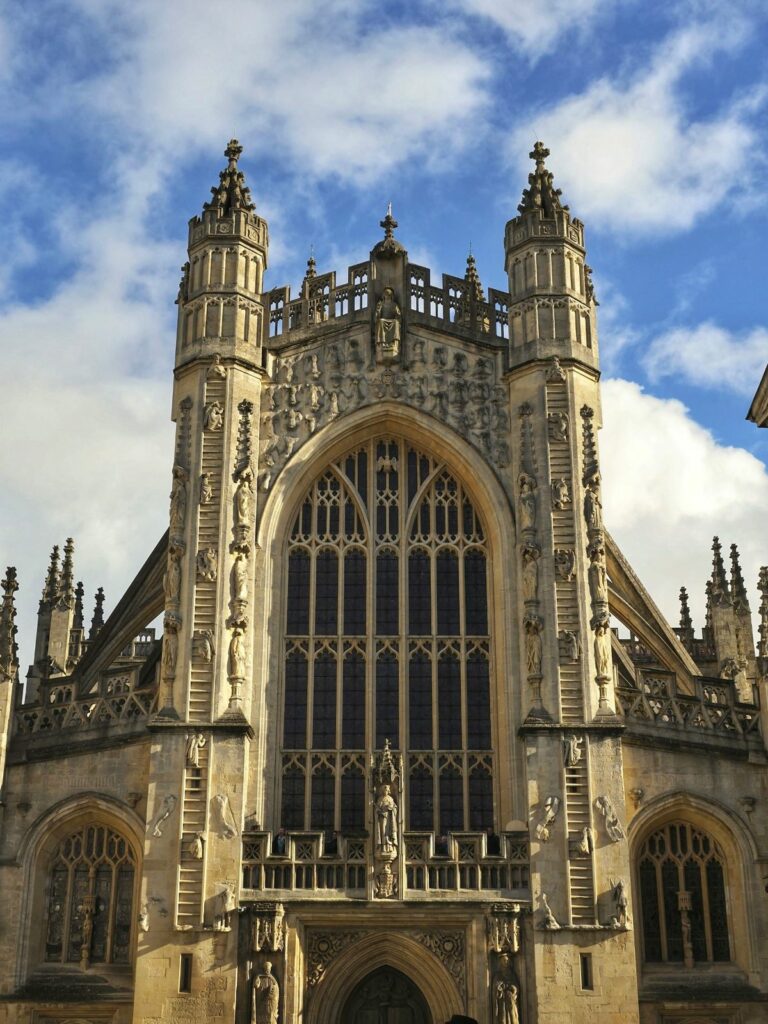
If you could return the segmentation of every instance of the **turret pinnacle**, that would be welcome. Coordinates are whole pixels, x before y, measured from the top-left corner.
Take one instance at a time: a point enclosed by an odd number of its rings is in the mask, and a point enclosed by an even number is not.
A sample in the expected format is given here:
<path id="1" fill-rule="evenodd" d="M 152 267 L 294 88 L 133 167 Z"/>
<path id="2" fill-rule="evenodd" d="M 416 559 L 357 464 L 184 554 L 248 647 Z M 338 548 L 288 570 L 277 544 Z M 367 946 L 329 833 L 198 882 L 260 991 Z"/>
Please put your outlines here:
<path id="1" fill-rule="evenodd" d="M 44 585 L 42 596 L 41 603 L 52 604 L 57 598 L 59 591 L 59 578 L 60 574 L 59 563 L 59 546 L 55 544 L 50 555 L 49 565 Z"/>
<path id="2" fill-rule="evenodd" d="M 737 611 L 750 612 L 748 597 L 740 565 L 737 545 L 735 543 L 730 546 L 731 569 L 730 584 L 733 603 Z"/>
<path id="3" fill-rule="evenodd" d="M 768 567 L 765 566 L 760 568 L 758 587 L 761 594 L 761 598 L 759 614 L 760 618 L 760 623 L 758 630 L 760 638 L 758 646 L 758 654 L 760 658 L 768 660 Z"/>
<path id="4" fill-rule="evenodd" d="M 15 567 L 8 567 L 1 585 L 4 593 L 0 607 L 0 678 L 11 679 L 15 676 L 18 664 L 18 650 L 16 642 L 16 631 L 15 620 L 16 612 L 14 595 L 18 588 Z"/>
<path id="5" fill-rule="evenodd" d="M 475 258 L 470 250 L 467 259 L 467 263 L 464 280 L 466 285 L 465 296 L 467 300 L 473 299 L 477 302 L 484 302 L 485 300 L 483 288 L 477 271 Z"/>
<path id="6" fill-rule="evenodd" d="M 73 624 L 73 629 L 82 629 L 84 624 L 83 602 L 84 592 L 84 587 L 82 581 L 78 581 L 75 591 L 75 602 Z"/>
<path id="7" fill-rule="evenodd" d="M 255 210 L 255 205 L 252 201 L 249 188 L 245 184 L 245 174 L 238 169 L 238 161 L 242 153 L 243 148 L 236 139 L 231 139 L 224 153 L 228 160 L 227 166 L 219 175 L 220 179 L 219 186 L 211 188 L 212 200 L 204 205 L 204 210 L 215 210 L 219 216 L 227 216 L 233 212 L 243 210 L 248 212 Z"/>
<path id="8" fill-rule="evenodd" d="M 712 546 L 713 554 L 713 566 L 711 580 L 711 598 L 714 605 L 722 605 L 729 604 L 731 599 L 722 556 L 722 547 L 718 537 L 714 536 Z"/>
<path id="9" fill-rule="evenodd" d="M 535 170 L 528 175 L 529 188 L 523 190 L 522 202 L 517 206 L 520 213 L 525 213 L 541 209 L 546 217 L 551 217 L 559 210 L 569 210 L 560 202 L 561 190 L 553 187 L 553 174 L 545 167 L 545 160 L 551 154 L 541 141 L 536 141 L 529 156 L 536 162 Z"/>
<path id="10" fill-rule="evenodd" d="M 103 588 L 99 587 L 95 596 L 95 603 L 93 616 L 91 622 L 89 633 L 89 640 L 94 639 L 104 624 L 104 617 L 103 608 L 105 597 Z"/>
<path id="11" fill-rule="evenodd" d="M 373 255 L 388 257 L 400 253 L 405 253 L 405 247 L 394 237 L 394 230 L 399 226 L 392 214 L 392 202 L 388 203 L 385 217 L 380 221 L 380 225 L 384 230 L 384 239 L 378 242 L 372 251 Z"/>
<path id="12" fill-rule="evenodd" d="M 62 605 L 70 609 L 74 604 L 75 596 L 74 589 L 73 566 L 74 543 L 72 537 L 66 539 L 61 575 L 59 593 L 59 598 Z"/>
<path id="13" fill-rule="evenodd" d="M 687 588 L 681 587 L 679 596 L 680 604 L 680 638 L 686 647 L 691 647 L 694 635 L 694 630 L 689 608 Z"/>

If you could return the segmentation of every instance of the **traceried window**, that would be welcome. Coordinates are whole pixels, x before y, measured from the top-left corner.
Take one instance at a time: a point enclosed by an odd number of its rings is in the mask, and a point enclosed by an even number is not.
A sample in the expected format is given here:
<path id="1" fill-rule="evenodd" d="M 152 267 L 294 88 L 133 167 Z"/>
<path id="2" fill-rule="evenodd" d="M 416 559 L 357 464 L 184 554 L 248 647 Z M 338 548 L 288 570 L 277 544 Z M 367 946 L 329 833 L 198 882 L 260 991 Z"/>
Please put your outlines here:
<path id="1" fill-rule="evenodd" d="M 651 963 L 725 962 L 731 960 L 726 895 L 726 861 L 722 850 L 710 835 L 687 822 L 674 822 L 651 834 L 641 848 L 638 864 L 645 961 Z"/>
<path id="2" fill-rule="evenodd" d="M 404 755 L 407 828 L 439 833 L 494 827 L 488 549 L 482 521 L 462 485 L 444 464 L 399 438 L 379 437 L 359 446 L 324 470 L 306 494 L 293 522 L 287 549 L 287 598 L 283 682 L 281 825 L 287 828 L 353 831 L 365 827 L 369 800 L 367 772 L 372 752 L 382 749 L 386 740 Z"/>
<path id="3" fill-rule="evenodd" d="M 134 885 L 136 866 L 133 852 L 128 842 L 118 833 L 105 825 L 86 825 L 60 841 L 51 861 L 48 877 L 46 937 L 44 957 L 47 962 L 99 964 L 127 964 L 130 958 L 132 925 L 136 915 L 133 910 Z"/>

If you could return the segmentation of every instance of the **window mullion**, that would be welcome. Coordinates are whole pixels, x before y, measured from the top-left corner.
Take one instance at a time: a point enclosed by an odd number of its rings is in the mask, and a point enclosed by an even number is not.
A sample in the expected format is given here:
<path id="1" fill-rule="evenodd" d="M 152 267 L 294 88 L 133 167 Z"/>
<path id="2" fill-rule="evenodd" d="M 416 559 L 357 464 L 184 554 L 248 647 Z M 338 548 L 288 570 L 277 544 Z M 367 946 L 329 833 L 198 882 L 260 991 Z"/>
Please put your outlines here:
<path id="1" fill-rule="evenodd" d="M 656 873 L 657 911 L 659 915 L 661 948 L 662 962 L 669 962 L 667 934 L 667 925 L 665 909 L 664 886 L 664 882 L 662 870 L 662 862 L 657 856 L 654 860 Z"/>
<path id="2" fill-rule="evenodd" d="M 711 928 L 711 921 L 708 878 L 706 868 L 706 864 L 703 859 L 693 858 L 699 865 L 699 870 L 702 904 L 702 914 L 706 949 L 708 962 L 714 962 L 714 951 Z"/>

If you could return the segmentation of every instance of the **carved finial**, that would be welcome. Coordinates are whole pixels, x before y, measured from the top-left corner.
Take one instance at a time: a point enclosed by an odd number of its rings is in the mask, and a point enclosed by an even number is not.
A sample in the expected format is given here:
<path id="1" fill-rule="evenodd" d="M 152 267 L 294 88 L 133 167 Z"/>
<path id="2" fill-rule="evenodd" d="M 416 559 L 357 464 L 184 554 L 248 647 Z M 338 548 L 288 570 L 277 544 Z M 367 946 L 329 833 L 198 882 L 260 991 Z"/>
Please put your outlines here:
<path id="1" fill-rule="evenodd" d="M 477 302 L 484 302 L 485 300 L 483 288 L 477 271 L 475 259 L 470 249 L 467 259 L 467 263 L 464 280 L 466 285 L 465 294 L 467 299 L 473 299 Z"/>
<path id="2" fill-rule="evenodd" d="M 737 545 L 734 542 L 730 547 L 731 570 L 730 583 L 732 598 L 734 606 L 738 611 L 749 612 L 750 610 L 748 597 L 741 569 Z"/>
<path id="3" fill-rule="evenodd" d="M 307 269 L 305 275 L 305 280 L 309 280 L 316 277 L 316 262 L 314 256 L 314 246 L 311 246 L 310 255 L 307 262 Z"/>
<path id="4" fill-rule="evenodd" d="M 398 222 L 393 218 L 392 211 L 392 204 L 390 201 L 387 205 L 386 217 L 380 222 L 380 226 L 384 229 L 385 235 L 385 239 L 392 239 L 394 236 L 394 229 L 399 226 Z"/>
<path id="5" fill-rule="evenodd" d="M 714 536 L 712 546 L 713 554 L 713 566 L 711 580 L 711 598 L 713 603 L 717 605 L 722 605 L 730 603 L 730 595 L 728 583 L 726 577 L 722 555 L 722 547 L 718 537 Z"/>
<path id="6" fill-rule="evenodd" d="M 236 211 L 252 211 L 256 208 L 252 201 L 249 188 L 245 184 L 245 176 L 238 168 L 238 160 L 242 153 L 242 147 L 236 139 L 231 139 L 225 151 L 228 162 L 227 167 L 219 174 L 220 180 L 219 185 L 211 189 L 212 197 L 211 201 L 203 205 L 206 211 L 215 210 L 218 216 L 227 216 Z"/>
<path id="7" fill-rule="evenodd" d="M 762 566 L 759 573 L 758 588 L 761 594 L 761 598 L 759 614 L 760 618 L 760 623 L 758 630 L 760 638 L 758 646 L 758 654 L 760 658 L 768 660 L 768 566 Z"/>
<path id="8" fill-rule="evenodd" d="M 2 582 L 3 596 L 0 608 L 0 678 L 11 679 L 16 675 L 18 664 L 18 650 L 16 642 L 16 629 L 15 622 L 16 612 L 14 595 L 18 589 L 17 572 L 15 567 L 8 567 L 4 578 Z"/>
<path id="9" fill-rule="evenodd" d="M 47 573 L 44 585 L 42 597 L 42 603 L 52 604 L 56 600 L 59 590 L 59 578 L 60 574 L 59 565 L 59 545 L 54 545 L 51 554 Z"/>
<path id="10" fill-rule="evenodd" d="M 68 608 L 73 607 L 75 598 L 74 590 L 73 567 L 74 541 L 71 537 L 65 541 L 64 556 L 61 573 L 60 586 L 60 604 Z"/>
<path id="11" fill-rule="evenodd" d="M 94 639 L 104 624 L 104 617 L 103 608 L 105 597 L 103 588 L 99 587 L 95 595 L 95 602 L 94 611 L 89 632 L 89 639 Z"/>
<path id="12" fill-rule="evenodd" d="M 703 631 L 703 637 L 707 643 L 712 644 L 713 640 L 712 602 L 712 579 L 706 581 L 705 592 L 705 625 Z"/>
<path id="13" fill-rule="evenodd" d="M 84 587 L 82 581 L 78 581 L 75 591 L 75 604 L 73 620 L 73 629 L 82 629 L 84 622 L 83 607 Z"/>
<path id="14" fill-rule="evenodd" d="M 562 205 L 560 201 L 561 190 L 553 187 L 553 174 L 545 167 L 545 160 L 550 154 L 550 150 L 546 148 L 542 142 L 536 141 L 529 155 L 535 162 L 535 171 L 528 175 L 529 188 L 523 190 L 523 197 L 518 209 L 520 213 L 524 213 L 541 209 L 546 217 L 552 217 L 557 210 L 568 210 L 567 206 Z"/>
<path id="15" fill-rule="evenodd" d="M 694 635 L 693 625 L 690 613 L 687 589 L 683 586 L 680 590 L 679 596 L 680 604 L 680 639 L 687 648 L 690 648 Z"/>

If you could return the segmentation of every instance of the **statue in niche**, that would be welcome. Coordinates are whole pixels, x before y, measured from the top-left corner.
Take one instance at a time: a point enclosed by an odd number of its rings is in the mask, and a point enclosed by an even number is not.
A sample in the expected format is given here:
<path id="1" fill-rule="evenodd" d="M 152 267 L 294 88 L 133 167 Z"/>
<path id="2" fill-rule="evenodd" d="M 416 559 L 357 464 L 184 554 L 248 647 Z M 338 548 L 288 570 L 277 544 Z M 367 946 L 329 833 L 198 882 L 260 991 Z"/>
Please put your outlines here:
<path id="1" fill-rule="evenodd" d="M 588 575 L 590 594 L 594 605 L 606 604 L 608 599 L 607 584 L 607 577 L 605 563 L 605 549 L 600 541 L 596 540 L 588 547 L 588 553 L 590 560 Z"/>
<path id="2" fill-rule="evenodd" d="M 205 832 L 201 831 L 197 831 L 187 845 L 187 852 L 192 859 L 199 860 L 203 859 L 204 842 L 205 838 Z"/>
<path id="3" fill-rule="evenodd" d="M 245 678 L 246 670 L 246 654 L 245 643 L 243 637 L 243 631 L 239 628 L 235 628 L 230 642 L 228 658 L 228 677 L 231 679 L 237 679 L 241 680 Z"/>
<path id="4" fill-rule="evenodd" d="M 545 799 L 542 819 L 536 827 L 536 836 L 542 842 L 548 842 L 551 835 L 551 827 L 554 823 L 560 807 L 560 799 L 556 796 L 550 796 Z"/>
<path id="5" fill-rule="evenodd" d="M 379 796 L 375 805 L 376 829 L 376 839 L 377 853 L 392 854 L 396 851 L 398 843 L 397 818 L 397 806 L 391 794 L 391 787 L 385 783 L 379 788 Z"/>
<path id="6" fill-rule="evenodd" d="M 197 574 L 200 579 L 208 581 L 214 581 L 217 576 L 217 565 L 218 555 L 216 550 L 212 547 L 207 547 L 198 552 L 196 560 Z"/>
<path id="7" fill-rule="evenodd" d="M 199 756 L 201 748 L 205 746 L 207 741 L 204 733 L 200 732 L 192 732 L 187 735 L 186 749 L 185 753 L 187 765 L 195 768 L 199 768 Z"/>
<path id="8" fill-rule="evenodd" d="M 401 338 L 401 310 L 396 301 L 394 290 L 390 287 L 386 287 L 381 298 L 377 303 L 375 311 L 376 347 L 378 357 L 380 361 L 389 362 L 398 358 Z"/>
<path id="9" fill-rule="evenodd" d="M 183 467 L 176 464 L 173 469 L 173 475 L 172 490 L 170 496 L 170 524 L 171 534 L 183 532 L 185 523 L 187 503 L 187 474 Z"/>
<path id="10" fill-rule="evenodd" d="M 238 553 L 233 563 L 231 571 L 231 597 L 232 601 L 243 605 L 247 604 L 248 598 L 248 565 L 247 560 L 242 553 Z"/>
<path id="11" fill-rule="evenodd" d="M 611 666 L 612 658 L 611 649 L 610 628 L 608 622 L 600 622 L 595 625 L 594 650 L 597 677 L 600 679 L 609 679 L 611 675 Z"/>
<path id="12" fill-rule="evenodd" d="M 513 981 L 498 975 L 494 983 L 494 1024 L 519 1024 L 519 1016 L 517 1003 L 518 999 L 518 987 Z"/>
<path id="13" fill-rule="evenodd" d="M 525 544 L 522 549 L 522 560 L 523 564 L 522 573 L 522 582 L 523 596 L 526 603 L 537 601 L 538 571 L 538 560 L 540 552 L 537 546 L 529 544 Z"/>
<path id="14" fill-rule="evenodd" d="M 162 662 L 165 676 L 172 676 L 175 674 L 178 654 L 178 630 L 180 623 L 175 617 L 167 616 L 164 623 L 164 632 L 162 652 Z"/>
<path id="15" fill-rule="evenodd" d="M 252 487 L 253 473 L 250 466 L 246 466 L 238 475 L 238 481 L 235 493 L 234 504 L 235 522 L 236 526 L 248 526 L 251 518 L 253 491 Z"/>
<path id="16" fill-rule="evenodd" d="M 569 422 L 567 414 L 563 412 L 553 412 L 548 415 L 548 423 L 550 439 L 557 442 L 567 442 Z"/>
<path id="17" fill-rule="evenodd" d="M 583 750 L 584 738 L 575 734 L 570 734 L 563 739 L 564 752 L 564 763 L 566 767 L 574 767 L 579 764 L 583 756 Z"/>
<path id="18" fill-rule="evenodd" d="M 164 592 L 167 601 L 171 603 L 178 603 L 180 593 L 181 579 L 181 570 L 180 563 L 181 551 L 179 547 L 172 545 L 169 546 L 167 568 L 164 578 Z"/>
<path id="19" fill-rule="evenodd" d="M 200 504 L 202 505 L 209 504 L 213 498 L 213 487 L 211 483 L 211 474 L 207 472 L 201 473 L 200 482 Z"/>
<path id="20" fill-rule="evenodd" d="M 552 508 L 555 510 L 562 510 L 571 502 L 568 483 L 564 478 L 558 478 L 553 480 L 551 484 L 552 498 Z"/>
<path id="21" fill-rule="evenodd" d="M 520 525 L 522 530 L 535 529 L 536 521 L 536 483 L 533 477 L 525 473 L 521 473 L 519 477 L 518 483 L 520 494 Z"/>
<path id="22" fill-rule="evenodd" d="M 204 411 L 203 429 L 206 431 L 215 432 L 221 431 L 223 425 L 223 416 L 224 410 L 222 405 L 218 400 L 205 404 Z"/>
<path id="23" fill-rule="evenodd" d="M 272 973 L 272 962 L 266 961 L 262 972 L 253 978 L 251 1024 L 277 1024 L 279 1007 L 279 985 Z"/>
<path id="24" fill-rule="evenodd" d="M 525 644 L 527 677 L 541 677 L 542 652 L 541 623 L 537 616 L 526 617 L 525 624 Z"/>
<path id="25" fill-rule="evenodd" d="M 584 514 L 586 523 L 589 531 L 599 531 L 602 527 L 602 506 L 599 493 L 600 479 L 596 473 L 588 480 L 584 500 Z"/>

